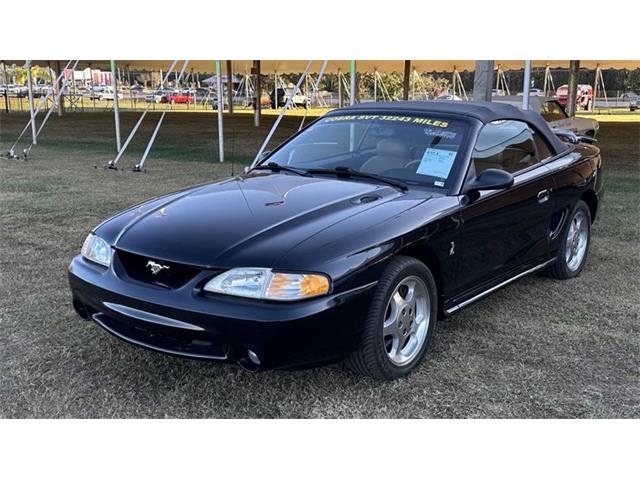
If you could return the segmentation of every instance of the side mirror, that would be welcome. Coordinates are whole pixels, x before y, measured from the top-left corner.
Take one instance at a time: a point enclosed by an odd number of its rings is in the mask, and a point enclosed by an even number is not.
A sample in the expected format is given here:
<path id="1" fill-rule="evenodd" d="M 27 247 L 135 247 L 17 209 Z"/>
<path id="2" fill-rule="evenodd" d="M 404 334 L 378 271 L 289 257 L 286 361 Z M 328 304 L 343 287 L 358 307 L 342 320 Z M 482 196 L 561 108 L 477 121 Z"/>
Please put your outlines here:
<path id="1" fill-rule="evenodd" d="M 505 189 L 511 187 L 514 182 L 514 178 L 512 174 L 503 170 L 491 168 L 485 170 L 468 184 L 465 189 L 465 193 L 469 196 L 472 201 L 477 199 L 481 191 L 501 189 Z"/>

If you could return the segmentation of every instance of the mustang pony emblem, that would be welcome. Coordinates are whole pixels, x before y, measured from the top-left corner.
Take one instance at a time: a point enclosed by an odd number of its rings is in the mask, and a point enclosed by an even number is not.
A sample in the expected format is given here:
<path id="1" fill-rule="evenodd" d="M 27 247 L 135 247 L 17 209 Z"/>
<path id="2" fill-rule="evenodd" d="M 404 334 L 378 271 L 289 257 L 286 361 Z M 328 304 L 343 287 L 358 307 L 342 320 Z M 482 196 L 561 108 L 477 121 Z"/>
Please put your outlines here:
<path id="1" fill-rule="evenodd" d="M 156 275 L 158 273 L 162 270 L 165 269 L 169 269 L 170 267 L 166 265 L 163 265 L 153 261 L 149 260 L 146 265 L 148 267 L 151 269 L 152 274 Z"/>

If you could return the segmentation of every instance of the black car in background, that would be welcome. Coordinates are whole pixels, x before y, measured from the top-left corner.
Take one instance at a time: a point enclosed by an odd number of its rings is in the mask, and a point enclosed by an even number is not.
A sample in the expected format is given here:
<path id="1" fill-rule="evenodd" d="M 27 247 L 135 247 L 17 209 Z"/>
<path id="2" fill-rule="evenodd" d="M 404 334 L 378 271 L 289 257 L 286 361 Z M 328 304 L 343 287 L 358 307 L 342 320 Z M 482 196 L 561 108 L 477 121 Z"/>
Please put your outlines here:
<path id="1" fill-rule="evenodd" d="M 411 373 L 424 358 L 439 319 L 450 315 L 523 276 L 543 271 L 553 278 L 567 279 L 579 276 L 588 255 L 591 224 L 597 215 L 602 187 L 600 150 L 593 145 L 564 143 L 551 132 L 541 116 L 505 104 L 439 101 L 362 104 L 326 114 L 284 143 L 245 174 L 172 193 L 134 206 L 94 228 L 68 269 L 74 309 L 120 339 L 148 349 L 191 358 L 237 363 L 250 370 L 316 365 L 342 358 L 355 371 L 381 379 L 394 379 Z"/>

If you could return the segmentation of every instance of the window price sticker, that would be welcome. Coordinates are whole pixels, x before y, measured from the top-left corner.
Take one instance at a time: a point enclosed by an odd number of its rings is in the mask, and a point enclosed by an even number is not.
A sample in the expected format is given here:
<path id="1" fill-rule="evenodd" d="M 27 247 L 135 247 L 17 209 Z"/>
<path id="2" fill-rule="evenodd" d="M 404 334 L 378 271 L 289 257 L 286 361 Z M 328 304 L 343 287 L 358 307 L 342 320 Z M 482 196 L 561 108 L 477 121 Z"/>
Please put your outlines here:
<path id="1" fill-rule="evenodd" d="M 451 169 L 457 152 L 453 151 L 433 148 L 427 148 L 424 153 L 419 166 L 416 172 L 421 175 L 425 175 L 444 179 L 448 178 Z"/>

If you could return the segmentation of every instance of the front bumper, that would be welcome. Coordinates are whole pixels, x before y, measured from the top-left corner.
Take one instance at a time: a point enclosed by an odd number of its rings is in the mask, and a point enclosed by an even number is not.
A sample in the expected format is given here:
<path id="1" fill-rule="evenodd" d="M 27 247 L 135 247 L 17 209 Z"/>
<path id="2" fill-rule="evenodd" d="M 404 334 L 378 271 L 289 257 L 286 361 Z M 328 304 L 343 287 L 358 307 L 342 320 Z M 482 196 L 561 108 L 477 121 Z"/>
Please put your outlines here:
<path id="1" fill-rule="evenodd" d="M 191 358 L 237 363 L 257 369 L 290 368 L 328 362 L 339 358 L 356 348 L 364 318 L 370 304 L 374 283 L 345 292 L 293 303 L 269 302 L 226 296 L 205 296 L 197 286 L 198 278 L 179 288 L 171 290 L 130 279 L 114 265 L 106 269 L 76 256 L 69 267 L 69 281 L 75 310 L 84 318 L 93 320 L 110 333 L 130 343 L 159 352 Z M 246 362 L 248 348 L 259 357 L 260 366 Z"/>

